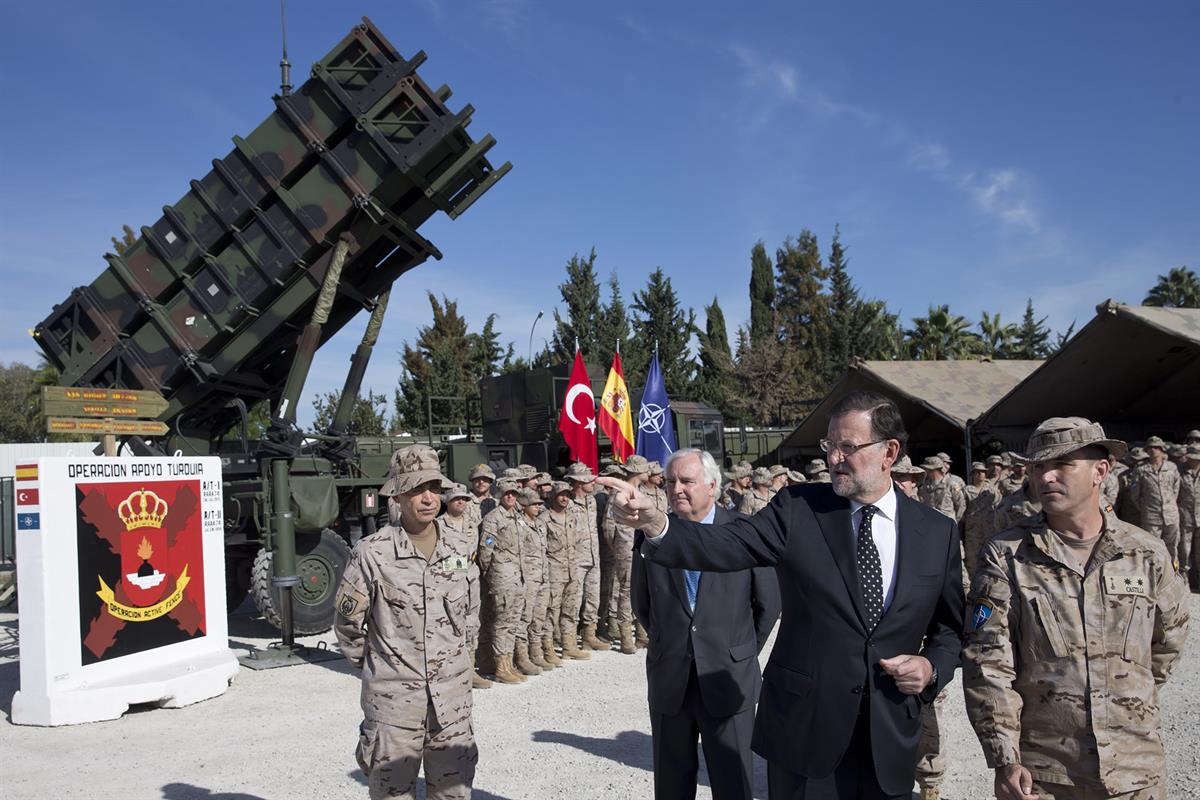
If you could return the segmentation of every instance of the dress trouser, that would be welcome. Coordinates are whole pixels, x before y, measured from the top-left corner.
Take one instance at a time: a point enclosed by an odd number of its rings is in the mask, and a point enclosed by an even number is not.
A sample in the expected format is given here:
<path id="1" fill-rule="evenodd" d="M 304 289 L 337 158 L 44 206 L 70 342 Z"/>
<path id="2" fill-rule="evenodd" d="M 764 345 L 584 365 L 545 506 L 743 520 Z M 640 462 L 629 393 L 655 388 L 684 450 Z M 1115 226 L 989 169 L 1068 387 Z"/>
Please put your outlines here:
<path id="1" fill-rule="evenodd" d="M 714 717 L 705 709 L 693 661 L 681 709 L 675 714 L 650 713 L 653 745 L 654 793 L 655 800 L 692 800 L 696 794 L 698 768 L 697 737 L 703 750 L 713 800 L 752 800 L 752 763 L 751 742 L 754 720 L 753 707 L 727 717 Z"/>

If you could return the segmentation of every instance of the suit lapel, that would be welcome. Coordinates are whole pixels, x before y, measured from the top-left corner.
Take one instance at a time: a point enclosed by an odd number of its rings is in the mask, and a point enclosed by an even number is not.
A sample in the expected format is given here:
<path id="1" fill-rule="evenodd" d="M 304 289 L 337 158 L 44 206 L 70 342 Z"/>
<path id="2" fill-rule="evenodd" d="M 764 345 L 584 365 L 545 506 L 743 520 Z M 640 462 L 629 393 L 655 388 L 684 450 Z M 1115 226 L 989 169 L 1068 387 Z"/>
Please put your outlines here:
<path id="1" fill-rule="evenodd" d="M 923 534 L 920 517 L 922 510 L 912 499 L 897 490 L 897 555 L 896 574 L 891 602 L 881 621 L 886 620 L 889 612 L 899 606 L 907 591 L 913 584 L 920 565 Z"/>
<path id="2" fill-rule="evenodd" d="M 831 501 L 821 510 L 814 509 L 819 527 L 833 556 L 859 619 L 865 630 L 865 613 L 861 596 L 861 586 L 857 572 L 855 553 L 855 543 L 851 531 L 851 519 L 849 502 L 831 493 Z"/>

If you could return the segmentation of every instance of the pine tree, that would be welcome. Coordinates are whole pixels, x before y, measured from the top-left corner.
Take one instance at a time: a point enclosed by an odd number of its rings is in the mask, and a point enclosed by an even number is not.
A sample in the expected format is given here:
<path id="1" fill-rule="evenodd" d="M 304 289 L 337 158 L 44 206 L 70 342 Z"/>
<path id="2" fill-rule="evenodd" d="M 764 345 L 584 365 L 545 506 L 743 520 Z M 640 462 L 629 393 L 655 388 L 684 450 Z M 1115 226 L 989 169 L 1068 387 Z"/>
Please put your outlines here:
<path id="1" fill-rule="evenodd" d="M 751 254 L 751 274 L 749 287 L 750 303 L 750 341 L 755 343 L 765 341 L 768 337 L 776 338 L 777 334 L 774 328 L 775 290 L 775 281 L 774 268 L 761 239 L 753 246 Z"/>
<path id="2" fill-rule="evenodd" d="M 848 272 L 845 251 L 840 240 L 840 229 L 836 225 L 831 247 L 828 271 L 829 278 L 828 327 L 829 338 L 824 350 L 823 376 L 826 384 L 832 384 L 848 366 L 852 357 L 858 355 L 856 326 L 860 300 Z"/>
<path id="3" fill-rule="evenodd" d="M 1017 327 L 1012 346 L 1012 358 L 1030 360 L 1044 359 L 1050 351 L 1050 338 L 1051 332 L 1045 324 L 1047 318 L 1036 319 L 1031 297 L 1029 297 L 1021 324 Z"/>
<path id="4" fill-rule="evenodd" d="M 46 440 L 45 424 L 41 414 L 41 397 L 37 371 L 23 363 L 13 362 L 6 366 L 0 363 L 0 442 L 7 443 L 41 442 Z"/>
<path id="5" fill-rule="evenodd" d="M 386 436 L 389 429 L 387 410 L 388 401 L 385 394 L 369 390 L 366 397 L 360 396 L 356 398 L 348 427 L 348 433 L 361 436 Z M 341 396 L 341 390 L 325 392 L 312 401 L 315 414 L 313 429 L 322 432 L 327 430 L 331 424 Z"/>
<path id="6" fill-rule="evenodd" d="M 632 322 L 634 346 L 630 348 L 628 361 L 623 350 L 622 357 L 625 367 L 627 381 L 639 384 L 643 383 L 655 345 L 658 346 L 659 362 L 668 395 L 682 399 L 691 396 L 694 368 L 690 353 L 691 337 L 696 330 L 694 310 L 681 308 L 670 280 L 659 266 L 649 277 L 645 290 L 634 293 L 631 309 L 634 313 Z"/>
<path id="7" fill-rule="evenodd" d="M 631 341 L 630 332 L 630 322 L 625 304 L 622 298 L 620 285 L 617 274 L 614 270 L 608 278 L 609 300 L 602 308 L 596 327 L 596 343 L 591 350 L 584 350 L 584 356 L 589 362 L 600 365 L 605 372 L 609 369 L 618 345 L 622 354 L 623 365 L 627 380 L 631 374 L 628 367 L 624 365 L 627 354 L 631 354 L 636 349 Z"/>
<path id="8" fill-rule="evenodd" d="M 696 400 L 707 403 L 717 409 L 728 419 L 735 417 L 732 401 L 735 392 L 734 363 L 728 337 L 725 316 L 715 296 L 712 304 L 705 307 L 706 322 L 705 330 L 697 333 L 700 364 L 694 394 Z"/>
<path id="9" fill-rule="evenodd" d="M 824 393 L 826 362 L 824 347 L 830 339 L 829 328 L 828 297 L 822 291 L 828 272 L 822 261 L 816 236 L 805 228 L 797 239 L 787 238 L 776 252 L 775 269 L 777 280 L 776 305 L 778 328 L 786 345 L 780 378 L 797 397 Z"/>
<path id="10" fill-rule="evenodd" d="M 785 345 L 772 336 L 755 345 L 747 329 L 742 327 L 738 332 L 737 363 L 735 368 L 736 390 L 730 404 L 734 413 L 729 416 L 746 424 L 776 426 L 794 424 L 802 415 L 797 400 L 808 395 L 796 394 L 793 388 L 780 379 L 780 365 L 786 361 Z"/>
<path id="11" fill-rule="evenodd" d="M 555 328 L 549 347 L 556 361 L 569 364 L 573 361 L 577 340 L 586 358 L 593 359 L 598 352 L 606 347 L 611 354 L 613 343 L 601 344 L 603 312 L 600 302 L 600 289 L 595 267 L 597 255 L 594 246 L 585 259 L 575 253 L 566 264 L 567 279 L 558 287 L 566 308 L 567 318 L 563 319 L 556 308 L 554 312 Z"/>
<path id="12" fill-rule="evenodd" d="M 499 344 L 499 335 L 495 328 L 497 314 L 489 314 L 480 333 L 469 335 L 471 371 L 471 376 L 476 384 L 482 379 L 496 375 L 507 352 Z M 510 342 L 509 349 L 513 348 Z"/>
<path id="13" fill-rule="evenodd" d="M 414 346 L 404 343 L 401 360 L 402 374 L 395 395 L 396 421 L 410 431 L 425 431 L 429 423 L 430 397 L 466 398 L 478 392 L 472 373 L 471 344 L 466 322 L 457 312 L 457 303 L 443 296 L 441 303 L 432 292 L 427 292 L 434 318 L 431 325 L 420 328 Z M 464 400 L 435 400 L 432 404 L 433 424 L 438 425 L 464 425 L 466 421 L 466 406 Z"/>

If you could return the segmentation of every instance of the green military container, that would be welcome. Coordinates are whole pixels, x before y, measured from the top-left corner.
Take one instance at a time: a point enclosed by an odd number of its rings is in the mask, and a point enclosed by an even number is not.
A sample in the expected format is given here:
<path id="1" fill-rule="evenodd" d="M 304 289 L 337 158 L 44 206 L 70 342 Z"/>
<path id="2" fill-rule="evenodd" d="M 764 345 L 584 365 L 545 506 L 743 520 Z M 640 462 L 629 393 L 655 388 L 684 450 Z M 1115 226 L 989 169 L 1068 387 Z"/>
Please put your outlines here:
<path id="1" fill-rule="evenodd" d="M 251 573 L 280 572 L 270 561 L 278 552 L 278 498 L 290 496 L 300 563 L 270 587 L 253 587 L 266 617 L 279 622 L 279 588 L 299 580 L 296 632 L 309 633 L 328 627 L 332 619 L 332 596 L 354 532 L 367 519 L 395 443 L 357 442 L 336 427 L 315 443 L 295 430 L 295 408 L 313 352 L 360 312 L 373 311 L 371 334 L 357 352 L 344 395 L 355 396 L 390 287 L 399 276 L 441 252 L 417 231 L 436 211 L 457 218 L 511 168 L 508 163 L 493 168 L 486 155 L 495 142 L 489 134 L 475 142 L 465 131 L 474 109 L 449 110 L 449 88 L 431 89 L 416 72 L 426 54 L 404 58 L 367 18 L 312 67 L 311 76 L 296 92 L 274 97 L 274 111 L 221 158 L 120 255 L 107 254 L 107 268 L 89 285 L 75 289 L 33 332 L 64 385 L 154 390 L 170 401 L 163 419 L 171 428 L 157 450 L 222 455 L 226 468 L 226 510 L 235 598 Z M 269 402 L 274 424 L 266 442 L 249 442 L 237 433 L 249 407 Z M 290 487 L 272 487 L 273 476 L 290 473 Z M 280 459 L 287 459 L 288 472 L 277 473 Z"/>

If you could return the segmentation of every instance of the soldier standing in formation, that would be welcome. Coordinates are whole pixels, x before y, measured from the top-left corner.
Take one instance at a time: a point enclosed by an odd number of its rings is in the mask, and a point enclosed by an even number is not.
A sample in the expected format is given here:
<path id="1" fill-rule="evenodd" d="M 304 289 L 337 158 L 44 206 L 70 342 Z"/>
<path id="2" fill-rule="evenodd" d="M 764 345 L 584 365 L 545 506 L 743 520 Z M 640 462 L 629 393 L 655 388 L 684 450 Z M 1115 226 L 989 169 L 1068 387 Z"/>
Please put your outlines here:
<path id="1" fill-rule="evenodd" d="M 618 523 L 608 508 L 601 531 L 608 560 L 608 570 L 602 569 L 601 600 L 602 604 L 601 617 L 607 616 L 615 621 L 620 644 L 620 652 L 627 654 L 636 653 L 630 590 L 633 556 L 634 528 Z M 631 455 L 621 468 L 625 480 L 635 487 L 642 487 L 649 472 L 649 462 L 641 455 Z"/>
<path id="2" fill-rule="evenodd" d="M 1193 590 L 1200 589 L 1200 445 L 1189 445 L 1186 450 L 1187 467 L 1180 475 L 1179 507 L 1180 521 L 1180 571 L 1186 575 Z"/>
<path id="3" fill-rule="evenodd" d="M 544 502 L 536 489 L 526 488 L 520 491 L 517 498 L 519 507 L 518 526 L 522 540 L 521 544 L 524 581 L 524 604 L 520 624 L 517 629 L 514 653 L 514 665 L 522 673 L 531 677 L 553 668 L 544 658 L 541 652 L 541 640 L 548 602 L 548 592 L 545 592 L 547 566 L 545 529 L 540 517 L 544 508 Z"/>
<path id="4" fill-rule="evenodd" d="M 813 458 L 806 467 L 806 472 L 810 482 L 818 482 L 827 483 L 831 482 L 827 465 L 823 458 Z"/>
<path id="5" fill-rule="evenodd" d="M 442 496 L 444 514 L 438 519 L 442 530 L 453 535 L 456 540 L 470 541 L 472 548 L 472 555 L 474 559 L 478 539 L 478 521 L 473 520 L 472 511 L 478 507 L 470 501 L 471 495 L 463 485 L 455 483 Z M 468 652 L 473 665 L 477 666 L 475 661 L 478 648 L 479 625 L 468 626 Z M 491 681 L 483 677 L 476 668 L 471 675 L 472 689 L 487 689 L 493 685 Z M 476 580 L 471 583 L 472 592 L 471 607 L 478 609 L 481 605 L 480 582 Z"/>
<path id="6" fill-rule="evenodd" d="M 497 506 L 482 520 L 478 559 L 484 585 L 483 621 L 490 635 L 481 637 L 490 642 L 496 680 L 504 683 L 522 683 L 526 678 L 514 668 L 517 629 L 521 624 L 525 602 L 523 540 L 518 518 L 517 497 L 520 490 L 516 478 L 502 478 L 496 483 L 500 495 Z"/>
<path id="7" fill-rule="evenodd" d="M 470 500 L 471 504 L 467 512 L 468 518 L 472 520 L 474 526 L 473 530 L 477 530 L 483 519 L 496 505 L 496 501 L 491 494 L 492 488 L 495 482 L 495 475 L 493 471 L 487 464 L 481 463 L 472 468 L 469 474 L 469 482 L 471 490 Z"/>
<path id="8" fill-rule="evenodd" d="M 474 539 L 443 527 L 437 519 L 443 489 L 451 485 L 441 474 L 437 453 L 425 445 L 412 445 L 394 453 L 381 496 L 388 497 L 388 526 L 358 542 L 346 567 L 336 597 L 335 633 L 343 655 L 362 675 L 361 705 L 364 713 L 356 756 L 367 779 L 370 798 L 411 797 L 419 771 L 424 764 L 427 797 L 448 800 L 469 798 L 478 756 L 471 724 L 471 661 L 467 643 L 478 617 Z"/>
<path id="9" fill-rule="evenodd" d="M 721 505 L 730 510 L 739 510 L 743 496 L 751 490 L 753 469 L 748 462 L 742 461 L 735 465 L 733 469 L 724 473 L 726 478 L 729 482 L 721 495 Z"/>
<path id="10" fill-rule="evenodd" d="M 1187 637 L 1187 589 L 1173 567 L 1173 557 L 1160 539 L 1120 520 L 1100 506 L 1099 490 L 1108 469 L 1107 454 L 1122 455 L 1125 443 L 1107 438 L 1100 425 L 1075 417 L 1046 419 L 1031 435 L 1025 457 L 1031 464 L 1036 499 L 1044 510 L 993 537 L 986 545 L 972 582 L 963 669 L 967 710 L 989 766 L 995 769 L 995 794 L 1001 800 L 1095 798 L 1149 800 L 1163 797 L 1164 759 L 1157 689 L 1167 680 Z"/>
<path id="11" fill-rule="evenodd" d="M 961 479 L 956 483 L 947 477 L 948 466 L 939 456 L 930 456 L 920 465 L 926 475 L 919 492 L 921 502 L 941 512 L 957 522 L 961 522 L 966 512 L 966 496 L 960 485 Z"/>
<path id="12" fill-rule="evenodd" d="M 564 657 L 580 660 L 590 658 L 590 653 L 579 648 L 576 637 L 578 613 L 582 596 L 579 583 L 583 575 L 579 565 L 579 541 L 583 534 L 581 527 L 582 517 L 572 509 L 573 489 L 567 482 L 554 482 L 549 506 L 544 516 L 546 528 L 546 549 L 548 570 L 549 600 L 546 617 L 552 640 L 542 640 L 547 654 L 553 652 L 553 640 L 558 640 Z"/>
<path id="13" fill-rule="evenodd" d="M 925 474 L 924 470 L 915 466 L 907 455 L 903 455 L 894 462 L 891 468 L 891 476 L 897 487 L 908 497 L 915 500 L 919 500 L 919 485 Z"/>
<path id="14" fill-rule="evenodd" d="M 642 490 L 653 499 L 657 508 L 665 513 L 668 509 L 668 500 L 665 488 L 665 479 L 662 466 L 658 461 L 649 461 L 647 478 Z"/>
<path id="15" fill-rule="evenodd" d="M 744 494 L 738 511 L 751 517 L 769 504 L 771 497 L 771 485 L 773 481 L 770 471 L 761 467 L 754 470 L 752 474 L 752 486 L 751 491 Z"/>
<path id="16" fill-rule="evenodd" d="M 609 650 L 609 645 L 597 637 L 597 630 L 601 583 L 601 553 L 599 539 L 599 516 L 595 494 L 595 476 L 587 466 L 579 461 L 569 466 L 565 477 L 573 490 L 571 511 L 575 515 L 579 536 L 576 541 L 577 587 L 582 599 L 573 599 L 567 606 L 573 620 L 573 629 L 582 624 L 581 643 L 584 648 L 595 650 Z"/>
<path id="17" fill-rule="evenodd" d="M 1140 515 L 1139 526 L 1162 539 L 1173 559 L 1178 563 L 1179 555 L 1179 525 L 1178 498 L 1180 487 L 1180 471 L 1175 465 L 1167 461 L 1164 442 L 1159 436 L 1152 436 L 1145 443 L 1148 462 L 1139 468 L 1135 503 Z"/>

